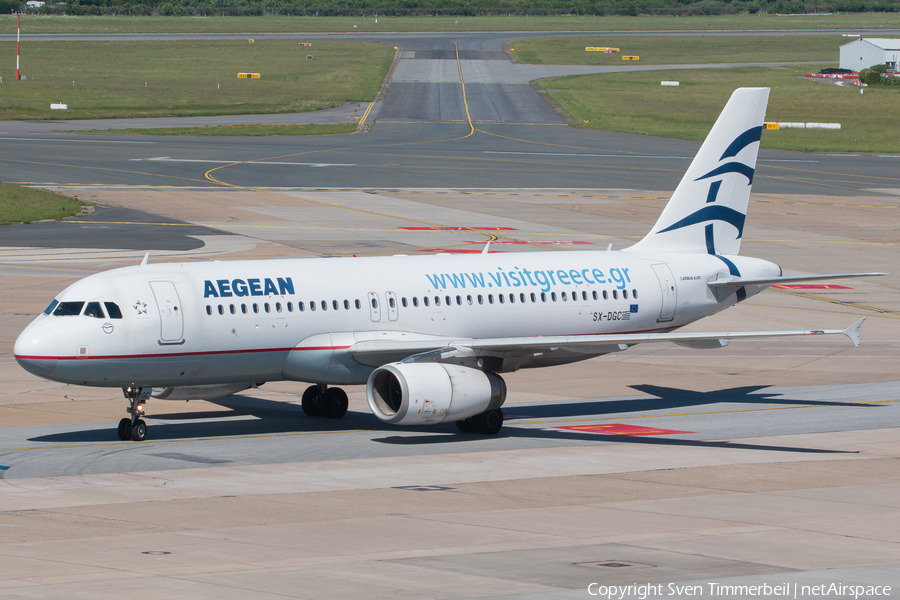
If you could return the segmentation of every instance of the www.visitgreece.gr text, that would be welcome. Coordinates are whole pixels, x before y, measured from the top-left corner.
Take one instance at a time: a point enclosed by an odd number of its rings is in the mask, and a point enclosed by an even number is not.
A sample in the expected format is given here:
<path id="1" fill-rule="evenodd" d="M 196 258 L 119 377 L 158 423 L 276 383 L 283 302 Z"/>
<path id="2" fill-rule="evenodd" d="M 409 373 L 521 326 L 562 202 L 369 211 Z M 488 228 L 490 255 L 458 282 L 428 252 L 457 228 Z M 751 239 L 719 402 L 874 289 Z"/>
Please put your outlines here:
<path id="1" fill-rule="evenodd" d="M 610 268 L 607 274 L 598 268 L 586 269 L 531 270 L 515 267 L 511 270 L 505 270 L 499 267 L 496 272 L 478 272 L 448 273 L 425 275 L 434 289 L 501 288 L 535 287 L 544 292 L 550 291 L 551 287 L 561 285 L 609 284 L 614 285 L 619 289 L 624 289 L 631 281 L 628 268 Z"/>

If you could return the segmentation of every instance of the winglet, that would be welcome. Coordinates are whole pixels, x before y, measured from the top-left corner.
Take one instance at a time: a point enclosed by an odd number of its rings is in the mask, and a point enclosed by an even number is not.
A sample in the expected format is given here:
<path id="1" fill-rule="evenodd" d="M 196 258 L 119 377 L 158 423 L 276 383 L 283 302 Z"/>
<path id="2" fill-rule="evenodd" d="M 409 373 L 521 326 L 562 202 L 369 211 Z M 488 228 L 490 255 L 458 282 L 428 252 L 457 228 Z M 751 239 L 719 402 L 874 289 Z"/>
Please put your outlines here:
<path id="1" fill-rule="evenodd" d="M 860 341 L 859 336 L 859 332 L 862 325 L 865 321 L 867 319 L 864 317 L 843 331 L 843 335 L 844 334 L 851 339 L 855 346 L 859 346 Z"/>
<path id="2" fill-rule="evenodd" d="M 481 254 L 485 255 L 488 254 L 489 248 L 491 241 L 492 240 L 488 240 L 485 245 L 484 249 L 482 250 Z"/>
<path id="3" fill-rule="evenodd" d="M 148 263 L 149 256 L 149 252 L 147 252 L 144 257 L 141 263 L 141 266 L 146 266 Z"/>

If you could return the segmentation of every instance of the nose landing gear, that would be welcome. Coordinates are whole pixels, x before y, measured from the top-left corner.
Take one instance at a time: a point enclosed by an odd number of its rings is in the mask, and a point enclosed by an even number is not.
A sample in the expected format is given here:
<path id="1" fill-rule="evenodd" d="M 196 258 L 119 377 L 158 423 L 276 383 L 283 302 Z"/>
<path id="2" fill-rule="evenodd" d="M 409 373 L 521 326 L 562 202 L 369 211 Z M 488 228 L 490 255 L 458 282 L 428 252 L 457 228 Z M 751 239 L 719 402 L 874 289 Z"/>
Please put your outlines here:
<path id="1" fill-rule="evenodd" d="M 146 436 L 147 426 L 145 422 L 142 418 L 145 414 L 144 407 L 152 392 L 152 388 L 130 387 L 123 388 L 123 393 L 125 397 L 129 402 L 129 406 L 125 411 L 132 416 L 129 418 L 124 418 L 119 422 L 117 430 L 118 436 L 123 441 L 130 439 L 134 441 L 144 441 Z"/>

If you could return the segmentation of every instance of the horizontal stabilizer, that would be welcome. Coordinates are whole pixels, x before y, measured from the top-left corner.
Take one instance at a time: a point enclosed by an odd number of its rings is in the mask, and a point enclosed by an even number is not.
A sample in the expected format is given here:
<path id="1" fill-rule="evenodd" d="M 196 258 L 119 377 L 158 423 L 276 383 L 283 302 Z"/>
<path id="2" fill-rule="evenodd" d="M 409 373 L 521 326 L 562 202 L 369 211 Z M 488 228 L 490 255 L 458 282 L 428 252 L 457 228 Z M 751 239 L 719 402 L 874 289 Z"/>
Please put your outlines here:
<path id="1" fill-rule="evenodd" d="M 878 276 L 884 276 L 888 273 L 873 272 L 871 273 L 856 273 L 798 276 L 763 278 L 726 278 L 714 281 L 708 282 L 709 287 L 713 289 L 735 289 L 746 286 L 763 285 L 767 286 L 827 280 Z"/>

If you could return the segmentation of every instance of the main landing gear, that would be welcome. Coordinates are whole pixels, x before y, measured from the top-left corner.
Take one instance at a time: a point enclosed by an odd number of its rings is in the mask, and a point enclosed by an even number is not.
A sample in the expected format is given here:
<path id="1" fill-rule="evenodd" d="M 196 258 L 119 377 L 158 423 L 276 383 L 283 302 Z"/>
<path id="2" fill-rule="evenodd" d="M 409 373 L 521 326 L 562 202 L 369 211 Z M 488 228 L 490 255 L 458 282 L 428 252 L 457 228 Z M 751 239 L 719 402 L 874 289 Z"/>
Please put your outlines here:
<path id="1" fill-rule="evenodd" d="M 146 388 L 128 386 L 122 389 L 125 397 L 129 402 L 129 406 L 125 411 L 132 416 L 129 418 L 123 418 L 118 425 L 117 432 L 120 439 L 124 441 L 130 439 L 134 441 L 143 441 L 146 437 L 147 426 L 145 422 L 142 418 L 145 414 L 144 405 L 151 395 L 152 388 Z"/>
<path id="2" fill-rule="evenodd" d="M 456 426 L 461 432 L 468 433 L 473 433 L 477 432 L 483 434 L 492 435 L 498 433 L 502 427 L 503 423 L 503 411 L 498 407 L 497 409 L 489 410 L 470 418 L 456 422 Z"/>
<path id="3" fill-rule="evenodd" d="M 328 418 L 337 419 L 342 418 L 346 413 L 348 409 L 348 398 L 346 393 L 340 388 L 329 388 L 324 384 L 310 386 L 303 392 L 301 400 L 301 404 L 304 411 L 308 416 L 313 417 L 324 416 Z"/>

